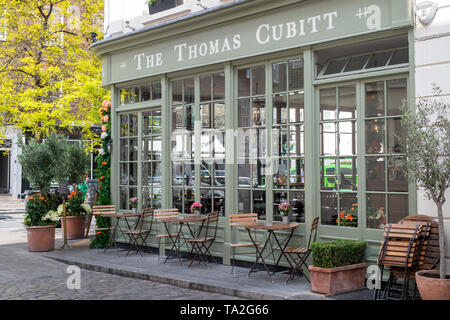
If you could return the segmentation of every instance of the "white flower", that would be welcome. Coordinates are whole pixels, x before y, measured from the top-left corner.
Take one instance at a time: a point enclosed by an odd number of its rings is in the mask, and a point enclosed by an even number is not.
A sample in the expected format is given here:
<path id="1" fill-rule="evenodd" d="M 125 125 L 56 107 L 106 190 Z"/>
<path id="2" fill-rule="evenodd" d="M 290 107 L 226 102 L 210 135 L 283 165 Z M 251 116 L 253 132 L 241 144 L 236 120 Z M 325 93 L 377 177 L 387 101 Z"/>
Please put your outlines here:
<path id="1" fill-rule="evenodd" d="M 100 149 L 99 152 L 100 155 L 104 155 L 105 153 L 106 152 L 102 149 Z"/>
<path id="2" fill-rule="evenodd" d="M 92 210 L 90 206 L 88 204 L 84 203 L 81 205 L 85 211 L 89 214 L 93 211 Z"/>
<path id="3" fill-rule="evenodd" d="M 60 218 L 58 212 L 57 212 L 50 210 L 50 211 L 40 219 L 43 221 L 50 220 L 50 221 L 57 222 Z"/>
<path id="4" fill-rule="evenodd" d="M 108 135 L 107 132 L 102 132 L 101 137 L 101 139 L 105 139 Z"/>
<path id="5" fill-rule="evenodd" d="M 60 204 L 57 209 L 57 212 L 60 214 L 64 213 L 63 212 L 63 206 L 64 205 Z"/>

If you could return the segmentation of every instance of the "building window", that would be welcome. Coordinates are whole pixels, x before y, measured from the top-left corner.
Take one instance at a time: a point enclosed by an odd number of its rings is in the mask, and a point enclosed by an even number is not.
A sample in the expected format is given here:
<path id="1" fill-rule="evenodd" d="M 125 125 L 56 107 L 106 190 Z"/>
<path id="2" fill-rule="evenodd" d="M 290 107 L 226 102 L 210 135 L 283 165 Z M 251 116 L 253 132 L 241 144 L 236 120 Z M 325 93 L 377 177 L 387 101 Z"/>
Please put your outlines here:
<path id="1" fill-rule="evenodd" d="M 366 198 L 367 228 L 383 229 L 386 223 L 396 223 L 408 214 L 408 182 L 403 170 L 406 165 L 406 159 L 400 148 L 399 137 L 405 136 L 405 131 L 401 124 L 401 110 L 402 100 L 407 98 L 407 82 L 405 78 L 383 81 L 365 83 L 365 150 L 366 172 Z"/>
<path id="2" fill-rule="evenodd" d="M 304 184 L 304 169 L 305 165 L 304 158 L 304 106 L 303 63 L 303 59 L 296 59 L 272 64 L 272 77 L 273 81 L 272 85 L 273 113 L 272 139 L 273 143 L 273 182 L 274 216 L 274 220 L 282 220 L 281 215 L 278 209 L 278 204 L 286 201 L 290 203 L 292 207 L 292 214 L 297 222 L 304 222 Z"/>
<path id="3" fill-rule="evenodd" d="M 161 99 L 161 82 L 152 82 L 154 83 L 120 89 L 120 105 L 124 105 L 142 102 Z"/>
<path id="4" fill-rule="evenodd" d="M 266 193 L 265 158 L 267 154 L 266 141 L 266 106 L 265 85 L 266 81 L 265 66 L 261 65 L 248 68 L 238 69 L 238 98 L 237 102 L 238 126 L 238 211 L 248 213 L 253 212 L 258 213 L 259 219 L 266 219 Z"/>

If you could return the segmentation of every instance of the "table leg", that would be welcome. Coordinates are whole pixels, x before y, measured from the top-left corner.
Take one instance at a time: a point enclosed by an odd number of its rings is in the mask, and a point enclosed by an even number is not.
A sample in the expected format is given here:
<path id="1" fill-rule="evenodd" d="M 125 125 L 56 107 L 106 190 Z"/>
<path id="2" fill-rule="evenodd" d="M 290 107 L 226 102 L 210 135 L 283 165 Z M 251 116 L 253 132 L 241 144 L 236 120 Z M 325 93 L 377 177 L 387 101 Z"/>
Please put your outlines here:
<path id="1" fill-rule="evenodd" d="M 291 266 L 292 268 L 292 266 L 290 263 L 290 262 L 284 252 L 293 234 L 294 230 L 295 229 L 291 229 L 291 232 L 284 245 L 284 246 L 281 245 L 277 237 L 275 233 L 274 232 L 274 237 L 281 251 L 280 255 L 277 261 L 275 266 L 279 266 L 278 265 L 280 261 L 282 256 L 284 256 Z"/>
<path id="2" fill-rule="evenodd" d="M 178 254 L 180 261 L 182 264 L 181 257 L 181 256 L 179 252 L 179 249 L 176 244 L 177 244 L 177 241 L 179 241 L 180 236 L 182 229 L 182 225 L 180 222 L 180 228 L 174 241 L 169 230 L 168 229 L 167 224 L 168 223 L 164 222 L 164 225 L 168 235 L 171 240 L 172 244 L 172 246 L 170 250 L 172 252 L 175 247 L 175 254 Z M 164 264 L 166 263 L 171 254 L 169 253 L 166 258 L 164 262 Z"/>
<path id="3" fill-rule="evenodd" d="M 270 240 L 271 234 L 270 229 L 269 231 L 269 235 L 264 245 L 262 250 L 260 251 L 253 238 L 251 235 L 250 229 L 247 229 L 249 236 L 251 240 L 255 247 L 256 251 L 256 259 L 254 264 L 250 270 L 248 276 L 252 273 L 256 266 L 260 258 L 261 258 L 262 261 L 265 269 L 269 276 L 272 282 L 273 282 L 273 280 L 269 270 L 265 262 L 263 255 L 263 253 L 268 244 Z"/>

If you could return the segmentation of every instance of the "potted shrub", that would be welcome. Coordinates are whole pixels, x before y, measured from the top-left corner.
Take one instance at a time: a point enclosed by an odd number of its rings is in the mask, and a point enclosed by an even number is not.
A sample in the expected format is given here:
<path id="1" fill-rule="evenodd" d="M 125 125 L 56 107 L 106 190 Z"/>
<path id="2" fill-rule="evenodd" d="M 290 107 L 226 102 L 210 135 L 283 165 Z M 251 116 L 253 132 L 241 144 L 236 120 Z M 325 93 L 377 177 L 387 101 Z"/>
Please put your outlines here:
<path id="1" fill-rule="evenodd" d="M 83 202 L 83 194 L 80 190 L 76 189 L 68 195 L 66 203 L 66 215 L 67 235 L 67 239 L 75 239 L 84 238 L 85 234 L 85 215 L 91 213 L 91 207 L 87 204 Z M 65 231 L 64 226 L 63 217 L 61 217 L 61 226 L 63 235 Z M 61 216 L 63 213 L 63 205 L 59 205 L 58 211 Z"/>
<path id="2" fill-rule="evenodd" d="M 399 137 L 403 151 L 407 157 L 406 170 L 409 180 L 424 188 L 428 198 L 433 200 L 437 209 L 439 227 L 440 269 L 431 271 L 423 270 L 416 273 L 417 286 L 421 296 L 425 300 L 450 299 L 450 275 L 446 274 L 445 263 L 445 228 L 442 207 L 446 200 L 445 192 L 450 186 L 450 105 L 437 98 L 441 91 L 438 86 L 434 86 L 433 92 L 437 97 L 420 99 L 417 104 L 415 112 L 409 111 L 404 100 L 402 108 L 403 114 L 402 123 L 407 133 L 404 137 Z"/>
<path id="3" fill-rule="evenodd" d="M 291 210 L 291 207 L 289 203 L 287 202 L 283 202 L 278 205 L 278 209 L 279 209 L 282 216 L 282 219 L 283 223 L 289 223 L 289 214 Z"/>
<path id="4" fill-rule="evenodd" d="M 366 271 L 367 264 L 363 262 L 367 243 L 364 241 L 342 240 L 337 240 L 330 242 L 315 242 L 311 245 L 313 265 L 309 266 L 311 285 L 311 291 L 328 295 L 332 295 L 364 288 Z"/>
<path id="5" fill-rule="evenodd" d="M 26 206 L 26 214 L 24 217 L 24 224 L 27 230 L 28 244 L 28 250 L 32 252 L 37 252 L 50 251 L 54 250 L 55 244 L 55 230 L 56 224 L 59 219 L 59 214 L 51 209 L 52 201 L 47 194 L 35 193 L 28 198 Z"/>
<path id="6" fill-rule="evenodd" d="M 169 9 L 176 7 L 176 0 L 149 0 L 147 1 L 149 10 L 149 14 L 153 14 Z"/>

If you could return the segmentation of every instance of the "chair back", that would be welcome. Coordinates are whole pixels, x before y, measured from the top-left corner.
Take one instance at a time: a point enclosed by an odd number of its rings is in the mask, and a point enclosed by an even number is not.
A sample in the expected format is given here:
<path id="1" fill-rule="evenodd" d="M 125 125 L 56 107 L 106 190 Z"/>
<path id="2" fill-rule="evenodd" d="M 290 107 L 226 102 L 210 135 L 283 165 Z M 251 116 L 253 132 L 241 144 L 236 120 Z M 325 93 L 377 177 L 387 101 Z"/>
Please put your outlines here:
<path id="1" fill-rule="evenodd" d="M 150 218 L 150 226 L 148 230 L 151 232 L 153 224 L 154 218 L 154 208 L 146 208 L 144 209 L 143 209 L 142 213 L 138 218 L 138 222 L 137 227 L 138 227 L 140 232 L 142 232 L 145 222 L 146 224 L 146 219 Z"/>
<path id="2" fill-rule="evenodd" d="M 419 270 L 429 270 L 434 268 L 439 265 L 440 258 L 439 253 L 439 225 L 432 217 L 425 215 L 414 215 L 406 217 L 399 222 L 401 224 L 418 224 L 422 225 L 419 236 L 421 240 L 418 248 L 419 252 L 418 257 L 416 262 Z"/>
<path id="3" fill-rule="evenodd" d="M 419 236 L 422 225 L 416 224 L 388 224 L 385 228 L 384 235 L 384 239 L 381 244 L 380 251 L 378 258 L 378 265 L 381 266 L 412 268 L 416 260 L 416 255 L 418 252 Z"/>
<path id="4" fill-rule="evenodd" d="M 319 217 L 315 217 L 312 222 L 310 232 L 307 249 L 309 250 L 311 245 L 311 243 L 316 241 L 317 233 L 317 229 L 318 225 Z M 314 232 L 314 237 L 313 235 Z M 313 240 L 312 242 L 310 241 Z"/>
<path id="5" fill-rule="evenodd" d="M 115 214 L 116 212 L 116 210 L 115 205 L 94 205 L 93 208 L 93 213 L 100 214 Z"/>
<path id="6" fill-rule="evenodd" d="M 217 230 L 219 217 L 219 212 L 217 211 L 213 211 L 215 212 L 208 213 L 206 223 L 205 221 L 206 225 L 205 237 L 208 237 L 210 231 L 213 230 L 214 234 L 212 237 L 215 239 L 217 234 Z"/>
<path id="7" fill-rule="evenodd" d="M 179 210 L 176 208 L 171 208 L 167 209 L 155 209 L 153 212 L 154 218 L 156 221 L 160 221 L 161 219 L 173 217 L 177 217 L 179 213 Z M 158 231 L 158 223 L 157 225 L 157 233 Z M 162 223 L 160 223 L 161 225 L 161 230 L 162 228 Z"/>
<path id="8" fill-rule="evenodd" d="M 229 222 L 230 226 L 242 226 L 253 222 L 256 223 L 258 219 L 258 214 L 256 213 L 240 213 L 238 214 L 231 214 L 229 218 Z"/>

